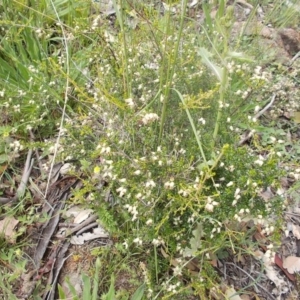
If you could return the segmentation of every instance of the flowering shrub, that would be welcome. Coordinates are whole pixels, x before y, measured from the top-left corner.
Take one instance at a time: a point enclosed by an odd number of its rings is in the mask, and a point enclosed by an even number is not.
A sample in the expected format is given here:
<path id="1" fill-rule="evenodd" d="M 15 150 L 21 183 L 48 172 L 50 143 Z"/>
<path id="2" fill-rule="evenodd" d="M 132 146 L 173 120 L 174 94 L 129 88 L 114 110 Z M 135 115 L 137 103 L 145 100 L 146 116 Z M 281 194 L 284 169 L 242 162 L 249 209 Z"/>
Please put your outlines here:
<path id="1" fill-rule="evenodd" d="M 239 248 L 248 234 L 234 229 L 242 222 L 252 219 L 255 224 L 260 224 L 267 235 L 277 230 L 276 218 L 283 206 L 281 192 L 271 199 L 261 198 L 261 193 L 267 189 L 278 190 L 278 162 L 286 145 L 279 131 L 271 132 L 259 122 L 258 113 L 269 103 L 271 95 L 281 89 L 280 79 L 267 69 L 257 65 L 246 56 L 231 50 L 230 35 L 234 20 L 232 7 L 218 9 L 216 21 L 211 20 L 208 13 L 199 33 L 193 21 L 186 18 L 187 1 L 183 1 L 176 14 L 166 6 L 164 14 L 156 13 L 153 7 L 138 3 L 135 7 L 138 12 L 138 27 L 132 28 L 132 9 L 126 1 L 122 10 L 116 5 L 116 22 L 112 25 L 109 19 L 97 17 L 91 22 L 86 22 L 87 2 L 83 1 L 69 19 L 68 14 L 60 16 L 70 27 L 65 27 L 64 45 L 56 49 L 56 35 L 62 35 L 64 29 L 59 22 L 41 29 L 38 22 L 20 33 L 22 41 L 29 33 L 31 43 L 15 43 L 20 34 L 18 27 L 10 31 L 8 23 L 1 29 L 7 37 L 0 51 L 0 61 L 10 58 L 12 65 L 9 79 L 5 68 L 0 70 L 0 91 L 1 107 L 8 116 L 8 126 L 1 126 L 3 137 L 7 138 L 15 132 L 25 134 L 34 129 L 41 137 L 41 142 L 33 145 L 43 150 L 43 155 L 51 157 L 56 152 L 58 160 L 73 160 L 78 162 L 84 185 L 80 191 L 76 191 L 72 201 L 91 205 L 99 213 L 99 218 L 118 240 L 114 248 L 125 257 L 137 252 L 149 298 L 157 299 L 163 295 L 169 297 L 176 293 L 183 295 L 191 293 L 190 286 L 200 294 L 216 282 L 217 275 L 209 262 L 226 248 Z M 0 153 L 10 151 L 16 156 L 25 146 L 18 141 L 5 141 Z M 201 258 L 201 272 L 195 280 L 186 267 L 193 258 Z M 238 144 L 244 132 L 252 133 L 251 146 Z M 58 129 L 60 138 L 54 146 L 53 141 Z M 29 57 L 30 47 L 40 49 Z M 280 95 L 286 99 L 291 93 L 282 91 Z M 150 22 L 144 22 L 150 15 L 155 19 Z M 49 162 L 42 167 L 49 172 Z M 271 117 L 279 113 L 272 108 Z M 61 111 L 66 113 L 60 123 Z M 63 48 L 67 44 L 73 52 Z M 289 109 L 297 108 L 296 102 Z"/>

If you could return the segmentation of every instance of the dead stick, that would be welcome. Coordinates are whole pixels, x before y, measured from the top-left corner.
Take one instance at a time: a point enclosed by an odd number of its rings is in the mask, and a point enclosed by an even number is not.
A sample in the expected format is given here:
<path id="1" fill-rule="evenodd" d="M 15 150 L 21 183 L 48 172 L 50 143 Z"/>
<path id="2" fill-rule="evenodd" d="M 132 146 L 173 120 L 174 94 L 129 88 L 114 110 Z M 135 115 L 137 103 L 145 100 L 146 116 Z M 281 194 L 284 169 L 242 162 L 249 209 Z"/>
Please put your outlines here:
<path id="1" fill-rule="evenodd" d="M 273 94 L 271 101 L 260 111 L 253 117 L 256 119 L 257 119 L 265 113 L 273 104 L 276 98 L 276 94 Z M 238 143 L 238 146 L 240 146 L 242 145 L 252 137 L 254 133 L 254 131 L 251 131 Z"/>
<path id="2" fill-rule="evenodd" d="M 26 162 L 23 171 L 22 177 L 18 188 L 14 197 L 12 198 L 0 198 L 0 204 L 5 204 L 11 202 L 13 203 L 18 201 L 20 198 L 24 196 L 27 183 L 28 183 L 29 178 L 33 165 L 34 160 L 32 158 L 32 154 L 33 152 L 31 148 L 28 152 Z"/>

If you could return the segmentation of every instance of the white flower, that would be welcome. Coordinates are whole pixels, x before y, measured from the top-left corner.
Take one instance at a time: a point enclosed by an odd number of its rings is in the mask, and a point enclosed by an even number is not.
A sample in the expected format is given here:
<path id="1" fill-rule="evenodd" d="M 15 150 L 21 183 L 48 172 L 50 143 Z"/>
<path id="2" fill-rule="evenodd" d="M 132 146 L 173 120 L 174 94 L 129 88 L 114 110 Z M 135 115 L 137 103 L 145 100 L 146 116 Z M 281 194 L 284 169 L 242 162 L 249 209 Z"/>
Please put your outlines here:
<path id="1" fill-rule="evenodd" d="M 185 154 L 186 152 L 186 150 L 182 148 L 179 150 L 180 155 L 181 154 Z"/>
<path id="2" fill-rule="evenodd" d="M 153 239 L 152 244 L 155 246 L 159 246 L 160 244 L 159 240 L 157 239 Z"/>
<path id="3" fill-rule="evenodd" d="M 125 101 L 127 104 L 131 109 L 134 108 L 135 104 L 136 103 L 134 103 L 132 98 L 127 98 L 129 99 L 125 99 Z"/>
<path id="4" fill-rule="evenodd" d="M 239 194 L 241 190 L 240 189 L 240 188 L 237 188 L 234 195 L 235 199 Z"/>
<path id="5" fill-rule="evenodd" d="M 206 122 L 204 118 L 200 118 L 199 120 L 198 118 L 198 122 L 202 123 L 204 126 L 206 123 Z"/>
<path id="6" fill-rule="evenodd" d="M 231 180 L 229 183 L 228 182 L 226 186 L 229 187 L 233 185 L 233 182 Z"/>
<path id="7" fill-rule="evenodd" d="M 234 215 L 234 219 L 238 221 L 239 222 L 241 222 L 241 217 L 236 214 Z"/>
<path id="8" fill-rule="evenodd" d="M 244 209 L 240 209 L 239 214 L 242 215 L 244 214 L 245 210 Z"/>
<path id="9" fill-rule="evenodd" d="M 178 194 L 182 195 L 183 197 L 187 197 L 189 193 L 187 192 L 189 191 L 183 190 L 182 189 L 178 191 Z"/>
<path id="10" fill-rule="evenodd" d="M 158 115 L 154 113 L 148 113 L 150 114 L 146 114 L 142 119 L 142 123 L 145 125 L 146 125 L 155 121 L 159 119 Z"/>
<path id="11" fill-rule="evenodd" d="M 153 220 L 152 219 L 148 219 L 146 222 L 146 225 L 152 225 L 153 224 Z"/>
<path id="12" fill-rule="evenodd" d="M 123 187 L 119 187 L 116 191 L 118 192 L 120 197 L 123 197 L 127 191 L 127 189 Z"/>
<path id="13" fill-rule="evenodd" d="M 172 181 L 168 181 L 170 182 L 166 182 L 164 185 L 164 186 L 166 189 L 170 189 L 170 190 L 174 189 L 175 185 L 176 184 Z"/>
<path id="14" fill-rule="evenodd" d="M 157 238 L 159 239 L 154 239 L 152 240 L 152 244 L 155 246 L 164 245 L 165 244 L 164 240 L 160 237 Z"/>
<path id="15" fill-rule="evenodd" d="M 181 276 L 182 274 L 182 270 L 178 265 L 174 268 L 173 269 L 174 276 Z"/>
<path id="16" fill-rule="evenodd" d="M 142 245 L 143 243 L 143 241 L 138 237 L 134 239 L 133 242 L 138 245 Z"/>
<path id="17" fill-rule="evenodd" d="M 260 166 L 262 166 L 264 162 L 262 159 L 256 159 L 258 160 L 254 161 L 254 163 Z"/>
<path id="18" fill-rule="evenodd" d="M 101 153 L 100 151 L 101 155 L 103 153 L 107 154 L 111 152 L 111 148 L 109 147 L 102 147 L 101 149 Z"/>
<path id="19" fill-rule="evenodd" d="M 154 181 L 152 180 L 148 180 L 145 185 L 146 188 L 150 188 L 150 189 L 155 187 L 156 185 Z"/>
<path id="20" fill-rule="evenodd" d="M 228 168 L 229 171 L 232 172 L 234 171 L 235 167 L 232 165 L 231 164 Z"/>
<path id="21" fill-rule="evenodd" d="M 205 211 L 206 210 L 209 212 L 213 212 L 214 206 L 213 204 L 209 203 L 207 203 L 205 207 Z"/>
<path id="22" fill-rule="evenodd" d="M 123 242 L 122 245 L 126 248 L 124 249 L 128 249 L 128 245 L 127 241 Z"/>
<path id="23" fill-rule="evenodd" d="M 277 189 L 276 193 L 278 193 L 276 194 L 280 196 L 283 195 L 285 193 L 284 189 L 279 188 L 280 189 Z"/>
<path id="24" fill-rule="evenodd" d="M 135 196 L 137 199 L 141 199 L 142 198 L 142 194 L 140 193 L 139 193 Z"/>
<path id="25" fill-rule="evenodd" d="M 137 170 L 132 174 L 136 175 L 140 175 L 141 173 L 141 171 L 139 170 Z"/>

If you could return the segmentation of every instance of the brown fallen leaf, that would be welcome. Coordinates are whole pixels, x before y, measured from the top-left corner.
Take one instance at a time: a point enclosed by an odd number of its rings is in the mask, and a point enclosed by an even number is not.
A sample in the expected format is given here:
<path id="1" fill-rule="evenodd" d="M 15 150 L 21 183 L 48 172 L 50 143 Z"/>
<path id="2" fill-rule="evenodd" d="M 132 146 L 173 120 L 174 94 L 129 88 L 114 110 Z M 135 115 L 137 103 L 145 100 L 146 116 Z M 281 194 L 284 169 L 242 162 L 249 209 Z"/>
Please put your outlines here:
<path id="1" fill-rule="evenodd" d="M 285 258 L 282 265 L 285 270 L 286 268 L 288 272 L 292 274 L 293 274 L 300 271 L 300 257 L 292 256 L 288 256 L 290 257 Z"/>
<path id="2" fill-rule="evenodd" d="M 275 263 L 286 275 L 290 280 L 294 282 L 296 279 L 294 275 L 285 268 L 288 268 L 284 266 L 282 261 L 280 257 L 279 257 L 277 253 L 275 255 Z M 299 271 L 300 269 L 300 262 L 299 264 Z M 286 261 L 285 265 L 288 265 Z M 298 258 L 299 259 L 300 261 L 300 258 Z"/>

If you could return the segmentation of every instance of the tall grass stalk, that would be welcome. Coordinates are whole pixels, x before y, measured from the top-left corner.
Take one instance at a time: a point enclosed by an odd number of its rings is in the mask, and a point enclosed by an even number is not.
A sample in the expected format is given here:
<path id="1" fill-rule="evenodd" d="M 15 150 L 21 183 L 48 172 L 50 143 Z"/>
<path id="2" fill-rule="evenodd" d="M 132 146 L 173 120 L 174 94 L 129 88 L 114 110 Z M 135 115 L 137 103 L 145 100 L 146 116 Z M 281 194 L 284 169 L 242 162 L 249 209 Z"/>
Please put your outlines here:
<path id="1" fill-rule="evenodd" d="M 120 33 L 122 37 L 122 44 L 123 42 L 122 48 L 122 52 L 123 54 L 122 59 L 123 79 L 123 83 L 124 87 L 125 95 L 126 98 L 131 96 L 131 80 L 129 75 L 128 64 L 129 66 L 128 57 L 128 52 L 127 39 L 125 30 L 124 25 L 124 20 L 123 11 L 125 11 L 125 6 L 124 8 L 123 0 L 120 0 L 120 4 L 118 5 L 116 1 L 117 0 L 113 0 L 114 10 L 115 8 L 117 18 L 120 28 Z"/>
<path id="2" fill-rule="evenodd" d="M 166 114 L 168 101 L 170 96 L 171 87 L 173 78 L 175 72 L 176 64 L 179 52 L 179 47 L 181 42 L 181 38 L 183 29 L 187 6 L 187 0 L 182 0 L 180 20 L 180 24 L 176 42 L 174 50 L 174 54 L 168 56 L 167 68 L 168 68 L 166 81 L 165 82 L 165 87 L 160 86 L 163 91 L 163 105 L 161 115 L 159 133 L 159 143 L 161 143 L 163 135 L 164 124 L 166 119 Z M 170 24 L 170 10 L 168 13 L 168 20 L 167 33 L 165 37 L 165 47 L 164 58 L 166 57 L 166 52 L 168 49 L 166 46 L 167 45 L 168 33 Z M 161 77 L 161 85 L 163 81 L 164 82 Z M 163 71 L 164 68 L 160 69 Z M 163 74 L 160 75 L 163 76 Z"/>
<path id="3" fill-rule="evenodd" d="M 65 52 L 66 60 L 66 74 L 67 74 L 65 86 L 64 98 L 64 102 L 62 112 L 58 135 L 56 141 L 54 149 L 54 153 L 53 158 L 51 162 L 49 174 L 52 174 L 52 172 L 57 154 L 60 141 L 62 133 L 64 126 L 65 117 L 68 100 L 69 83 L 70 73 L 70 58 L 69 53 L 70 53 L 68 41 L 67 39 L 65 30 L 58 13 L 55 5 L 53 1 L 51 0 L 51 4 L 55 13 L 60 26 L 63 38 L 62 40 L 62 44 L 64 48 Z M 50 184 L 51 176 L 48 176 L 47 184 L 46 187 L 44 196 L 46 197 Z M 52 210 L 53 208 L 52 207 L 45 198 L 45 202 Z"/>

